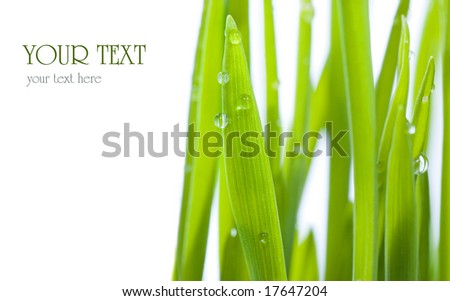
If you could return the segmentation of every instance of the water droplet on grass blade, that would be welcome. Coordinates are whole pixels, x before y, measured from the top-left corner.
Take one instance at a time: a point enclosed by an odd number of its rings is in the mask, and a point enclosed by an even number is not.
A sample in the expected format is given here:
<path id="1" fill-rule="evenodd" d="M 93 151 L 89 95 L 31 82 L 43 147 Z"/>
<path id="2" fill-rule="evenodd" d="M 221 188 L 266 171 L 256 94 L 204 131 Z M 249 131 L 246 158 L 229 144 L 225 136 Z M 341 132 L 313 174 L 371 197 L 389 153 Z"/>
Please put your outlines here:
<path id="1" fill-rule="evenodd" d="M 411 123 L 409 121 L 407 125 L 408 129 L 408 134 L 412 135 L 416 133 L 416 127 Z"/>
<path id="2" fill-rule="evenodd" d="M 269 235 L 269 234 L 265 232 L 261 232 L 259 235 L 259 239 L 262 244 L 266 244 L 268 243 Z"/>
<path id="3" fill-rule="evenodd" d="M 242 40 L 241 35 L 239 31 L 235 29 L 233 29 L 229 31 L 227 36 L 229 41 L 234 45 L 236 45 L 240 44 Z"/>
<path id="4" fill-rule="evenodd" d="M 236 228 L 232 228 L 230 232 L 231 237 L 236 237 L 237 235 L 237 229 Z"/>
<path id="5" fill-rule="evenodd" d="M 415 169 L 415 174 L 418 175 L 425 173 L 428 169 L 429 164 L 428 159 L 426 155 L 422 153 L 419 156 L 416 160 L 414 165 Z"/>
<path id="6" fill-rule="evenodd" d="M 229 81 L 229 76 L 227 72 L 219 72 L 217 78 L 217 79 L 219 83 L 219 84 L 223 85 L 228 83 Z"/>
<path id="7" fill-rule="evenodd" d="M 241 94 L 239 98 L 238 107 L 237 105 L 237 110 L 246 110 L 250 108 L 251 103 L 251 99 L 250 95 L 246 94 Z"/>
<path id="8" fill-rule="evenodd" d="M 415 53 L 411 50 L 410 49 L 409 56 L 409 60 L 412 61 L 415 59 Z"/>
<path id="9" fill-rule="evenodd" d="M 226 127 L 228 123 L 228 116 L 224 113 L 220 113 L 216 115 L 214 121 L 215 126 L 222 129 Z"/>

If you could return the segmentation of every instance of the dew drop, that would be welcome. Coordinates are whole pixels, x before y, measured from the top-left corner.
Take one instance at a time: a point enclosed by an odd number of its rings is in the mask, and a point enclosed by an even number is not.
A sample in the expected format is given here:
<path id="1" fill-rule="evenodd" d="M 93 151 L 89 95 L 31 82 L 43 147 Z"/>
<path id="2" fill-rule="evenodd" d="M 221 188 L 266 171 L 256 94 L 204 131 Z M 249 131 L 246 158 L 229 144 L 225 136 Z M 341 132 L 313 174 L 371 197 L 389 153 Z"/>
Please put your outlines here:
<path id="1" fill-rule="evenodd" d="M 237 110 L 246 110 L 250 108 L 251 102 L 251 97 L 247 94 L 241 94 L 239 98 L 238 107 L 237 105 Z"/>
<path id="2" fill-rule="evenodd" d="M 433 82 L 431 89 L 430 93 L 431 91 L 431 94 L 434 93 L 435 89 L 435 85 Z"/>
<path id="3" fill-rule="evenodd" d="M 219 83 L 219 84 L 223 85 L 228 83 L 229 81 L 229 76 L 227 72 L 219 72 L 217 78 L 217 79 Z"/>
<path id="4" fill-rule="evenodd" d="M 416 128 L 412 123 L 408 122 L 408 134 L 412 135 L 416 133 Z"/>
<path id="5" fill-rule="evenodd" d="M 224 113 L 220 113 L 216 115 L 214 121 L 215 126 L 222 129 L 226 127 L 228 123 L 228 116 Z"/>
<path id="6" fill-rule="evenodd" d="M 261 232 L 259 235 L 259 239 L 262 244 L 266 244 L 268 243 L 269 235 L 269 234 L 265 232 Z"/>
<path id="7" fill-rule="evenodd" d="M 230 232 L 231 237 L 236 237 L 237 235 L 237 229 L 236 228 L 232 228 Z"/>
<path id="8" fill-rule="evenodd" d="M 233 45 L 237 45 L 241 43 L 242 37 L 241 39 L 241 35 L 239 31 L 235 29 L 233 29 L 228 32 L 228 39 Z"/>
<path id="9" fill-rule="evenodd" d="M 304 5 L 303 3 L 302 14 L 303 20 L 308 23 L 311 23 L 313 19 L 315 14 L 314 7 L 309 3 L 305 3 Z"/>
<path id="10" fill-rule="evenodd" d="M 411 61 L 415 59 L 415 53 L 411 50 L 410 49 L 409 56 L 409 60 Z"/>
<path id="11" fill-rule="evenodd" d="M 429 164 L 428 159 L 426 155 L 422 153 L 419 156 L 416 160 L 414 166 L 415 164 L 415 174 L 418 175 L 425 173 L 428 169 Z"/>

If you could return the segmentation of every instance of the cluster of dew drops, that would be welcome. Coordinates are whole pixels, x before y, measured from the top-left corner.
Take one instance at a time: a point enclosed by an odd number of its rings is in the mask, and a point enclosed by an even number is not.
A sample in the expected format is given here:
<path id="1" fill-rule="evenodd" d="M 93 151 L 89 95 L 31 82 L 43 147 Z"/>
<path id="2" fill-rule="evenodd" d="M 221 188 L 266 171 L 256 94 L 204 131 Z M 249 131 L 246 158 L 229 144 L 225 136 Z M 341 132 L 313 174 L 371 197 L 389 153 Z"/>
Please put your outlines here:
<path id="1" fill-rule="evenodd" d="M 250 95 L 244 93 L 239 96 L 239 100 L 235 109 L 239 111 L 249 109 L 251 105 L 251 99 Z M 214 122 L 215 126 L 219 128 L 223 129 L 229 124 L 229 119 L 226 113 L 219 113 L 215 115 Z M 238 45 L 241 43 L 242 39 L 241 35 L 239 31 L 235 29 L 231 29 L 226 36 L 227 40 L 234 45 Z M 218 73 L 217 78 L 219 85 L 226 85 L 230 81 L 230 77 L 228 73 L 224 71 Z"/>

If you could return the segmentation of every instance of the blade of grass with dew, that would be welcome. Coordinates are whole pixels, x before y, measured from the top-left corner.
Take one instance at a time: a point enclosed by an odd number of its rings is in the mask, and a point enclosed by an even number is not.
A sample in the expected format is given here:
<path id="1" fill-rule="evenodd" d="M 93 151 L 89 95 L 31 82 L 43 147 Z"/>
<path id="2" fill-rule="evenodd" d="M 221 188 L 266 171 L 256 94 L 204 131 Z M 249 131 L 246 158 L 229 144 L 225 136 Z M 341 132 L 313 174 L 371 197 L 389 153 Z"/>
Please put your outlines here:
<path id="1" fill-rule="evenodd" d="M 450 4 L 447 0 L 445 6 L 447 17 L 446 32 L 445 37 L 446 37 L 443 62 L 443 77 L 444 113 L 443 152 L 442 175 L 441 210 L 440 233 L 440 261 L 439 265 L 440 269 L 440 280 L 450 280 Z"/>
<path id="2" fill-rule="evenodd" d="M 226 25 L 226 39 L 222 72 L 219 77 L 222 84 L 223 110 L 222 123 L 225 151 L 225 168 L 231 206 L 236 223 L 238 236 L 240 237 L 251 280 L 286 280 L 286 272 L 280 226 L 278 216 L 276 200 L 269 159 L 264 150 L 264 139 L 261 134 L 262 127 L 251 84 L 247 61 L 241 41 L 241 36 L 232 17 L 228 15 Z M 232 139 L 236 136 L 240 139 Z"/>
<path id="3" fill-rule="evenodd" d="M 410 4 L 410 0 L 401 0 L 397 9 L 385 54 L 382 66 L 376 85 L 376 101 L 377 133 L 377 143 L 379 144 L 387 115 L 393 87 L 394 85 L 395 75 L 398 62 L 398 51 L 400 43 L 402 26 L 402 16 L 407 16 Z"/>
<path id="4" fill-rule="evenodd" d="M 386 171 L 387 163 L 392 142 L 398 107 L 401 106 L 406 107 L 408 98 L 409 82 L 410 68 L 409 64 L 410 38 L 409 29 L 404 17 L 402 17 L 402 31 L 399 52 L 398 67 L 397 65 L 398 80 L 389 108 L 384 127 L 379 147 L 378 160 L 378 236 L 379 268 L 378 279 L 382 281 L 386 271 L 382 273 L 385 266 L 384 259 L 385 261 L 384 250 L 385 205 L 386 187 Z"/>
<path id="5" fill-rule="evenodd" d="M 412 151 L 413 159 L 417 162 L 425 164 L 423 151 L 426 149 L 426 145 L 428 138 L 430 108 L 431 96 L 434 84 L 434 80 L 435 68 L 434 59 L 430 57 L 428 64 L 414 108 L 413 119 L 412 123 L 415 130 L 412 139 Z M 420 174 L 422 166 L 418 166 L 418 170 L 419 174 L 416 179 L 416 198 L 419 209 L 419 280 L 431 280 L 433 277 L 431 268 L 430 255 L 431 246 L 430 235 L 430 205 L 429 186 L 428 173 Z"/>
<path id="6" fill-rule="evenodd" d="M 298 241 L 298 236 L 296 232 L 294 238 L 291 265 L 289 276 L 290 281 L 319 281 L 319 276 L 316 245 L 315 243 L 314 234 L 312 230 L 310 230 L 307 237 L 300 243 Z"/>
<path id="7" fill-rule="evenodd" d="M 242 247 L 239 239 L 233 241 L 230 247 L 228 242 L 230 233 L 236 229 L 236 225 L 234 219 L 231 208 L 223 163 L 221 162 L 223 168 L 220 169 L 221 176 L 219 207 L 219 248 L 221 268 L 221 276 L 226 276 L 227 280 L 244 280 L 248 279 L 248 273 L 246 265 L 240 266 L 240 265 L 244 260 L 242 250 L 227 251 L 233 253 L 236 258 L 229 256 L 224 257 L 225 246 L 228 245 L 227 248 L 231 248 L 231 246 L 243 248 Z M 250 47 L 249 16 L 249 4 L 248 0 L 229 0 L 227 9 L 228 13 L 233 16 L 235 20 L 240 27 L 241 33 L 241 42 L 244 47 L 244 51 L 248 54 L 248 59 L 250 59 Z M 248 60 L 249 66 L 251 62 Z M 242 256 L 238 258 L 237 256 Z"/>
<path id="8" fill-rule="evenodd" d="M 228 0 L 228 15 L 232 16 L 237 24 L 239 24 L 239 29 L 241 33 L 242 39 L 242 43 L 244 50 L 247 55 L 247 60 L 250 67 L 250 33 L 249 10 L 249 0 Z"/>
<path id="9" fill-rule="evenodd" d="M 414 92 L 413 96 L 417 98 L 422 80 L 422 76 L 425 72 L 429 58 L 432 56 L 438 58 L 440 56 L 442 36 L 443 36 L 441 12 L 442 8 L 440 4 L 440 0 L 430 0 L 428 10 L 423 30 L 417 57 L 414 85 Z"/>
<path id="10" fill-rule="evenodd" d="M 292 129 L 293 137 L 287 140 L 285 157 L 283 171 L 286 182 L 285 205 L 283 209 L 282 227 L 284 247 L 286 258 L 286 266 L 289 268 L 297 214 L 300 203 L 303 185 L 306 179 L 306 161 L 303 155 L 289 156 L 288 152 L 297 152 L 303 136 L 307 129 L 311 98 L 310 62 L 311 54 L 311 25 L 314 14 L 314 9 L 310 0 L 302 0 L 300 10 L 299 33 L 298 44 L 297 67 L 297 72 L 294 116 Z"/>
<path id="11" fill-rule="evenodd" d="M 325 279 L 330 281 L 347 280 L 352 280 L 352 240 L 345 239 L 348 234 L 348 223 L 346 211 L 349 205 L 348 202 L 350 175 L 350 157 L 334 152 L 330 156 L 329 192 L 328 209 L 327 243 L 326 260 L 326 268 Z M 332 127 L 328 131 L 329 136 L 328 139 L 332 139 L 334 134 L 343 131 L 348 131 L 349 127 L 347 118 L 348 114 L 345 92 L 344 76 L 338 19 L 337 2 L 333 1 L 332 5 L 331 48 L 330 56 L 331 76 L 333 79 L 333 85 L 330 89 L 330 98 L 329 102 L 331 114 Z M 350 145 L 348 135 L 345 135 L 338 143 L 348 155 Z"/>
<path id="12" fill-rule="evenodd" d="M 416 179 L 416 188 L 415 192 L 416 196 L 416 202 L 419 207 L 419 275 L 418 280 L 423 281 L 432 280 L 430 258 L 430 253 L 431 249 L 430 240 L 430 218 L 431 220 L 430 211 L 430 206 L 429 183 L 428 172 L 418 175 Z"/>
<path id="13" fill-rule="evenodd" d="M 387 170 L 386 193 L 386 219 L 385 242 L 385 279 L 395 281 L 414 280 L 418 280 L 418 217 L 417 206 L 414 193 L 414 172 L 412 154 L 412 149 L 404 107 L 401 104 L 397 110 L 397 115 L 391 149 L 390 151 Z"/>
<path id="14" fill-rule="evenodd" d="M 371 59 L 369 17 L 367 0 L 357 0 L 351 2 L 338 0 L 339 18 L 343 50 L 344 64 L 344 77 L 346 81 L 346 90 L 349 101 L 351 136 L 351 152 L 354 158 L 355 214 L 354 250 L 353 279 L 358 280 L 375 280 L 377 273 L 377 196 L 376 159 L 376 142 L 375 97 Z"/>
<path id="15" fill-rule="evenodd" d="M 285 187 L 282 173 L 281 172 L 281 148 L 278 139 L 281 133 L 281 122 L 279 112 L 278 90 L 279 82 L 277 70 L 276 44 L 275 39 L 275 33 L 272 0 L 264 0 L 264 26 L 265 48 L 266 85 L 266 109 L 267 123 L 265 131 L 271 134 L 266 136 L 266 146 L 268 150 L 275 187 L 279 212 L 283 210 L 284 206 L 284 191 Z M 281 214 L 280 219 L 284 216 Z"/>
<path id="16" fill-rule="evenodd" d="M 201 134 L 208 132 L 217 131 L 213 122 L 215 114 L 219 111 L 220 103 L 220 87 L 215 83 L 216 76 L 215 71 L 220 70 L 220 65 L 224 39 L 222 34 L 224 29 L 223 22 L 216 22 L 224 19 L 225 11 L 225 5 L 220 1 L 204 0 L 204 11 L 200 31 L 194 72 L 189 121 L 194 127 L 189 133 L 185 170 L 186 170 L 179 227 L 175 266 L 173 280 L 201 280 L 203 271 L 209 225 L 209 220 L 216 179 L 218 160 L 214 158 L 201 153 L 196 157 L 191 149 L 202 150 L 202 140 L 195 142 L 194 131 Z"/>

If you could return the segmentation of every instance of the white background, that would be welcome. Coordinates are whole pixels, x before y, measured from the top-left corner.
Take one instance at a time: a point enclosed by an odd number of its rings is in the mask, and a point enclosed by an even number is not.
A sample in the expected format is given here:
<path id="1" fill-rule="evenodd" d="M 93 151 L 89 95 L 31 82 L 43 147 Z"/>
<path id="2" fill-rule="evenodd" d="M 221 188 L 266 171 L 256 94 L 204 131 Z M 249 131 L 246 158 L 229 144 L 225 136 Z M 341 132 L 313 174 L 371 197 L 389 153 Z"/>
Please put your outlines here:
<path id="1" fill-rule="evenodd" d="M 171 154 L 168 158 L 137 157 L 136 146 L 131 158 L 102 158 L 102 135 L 109 131 L 123 132 L 123 123 L 129 122 L 133 131 L 158 133 L 171 131 L 178 122 L 184 130 L 187 118 L 191 75 L 202 6 L 202 0 L 128 1 L 43 1 L 3 1 L 0 7 L 1 48 L 0 55 L 0 300 L 21 300 L 47 295 L 47 300 L 62 294 L 73 300 L 89 291 L 102 300 L 101 290 L 126 287 L 144 287 L 152 281 L 170 279 L 173 265 L 182 182 L 184 159 Z M 279 60 L 281 110 L 285 129 L 291 124 L 294 92 L 299 1 L 274 0 Z M 327 158 L 318 158 L 314 163 L 302 205 L 300 229 L 302 233 L 312 226 L 316 233 L 322 271 L 324 266 L 326 227 L 326 213 Z M 89 48 L 89 66 L 28 65 L 24 44 L 83 44 Z M 370 1 L 374 74 L 377 79 L 397 1 Z M 264 89 L 264 63 L 261 1 L 252 0 L 251 7 L 253 81 L 257 98 L 263 113 Z M 147 44 L 143 66 L 100 66 L 95 44 Z M 329 1 L 314 0 L 315 8 L 312 75 L 316 84 L 328 50 L 329 19 Z M 78 73 L 89 75 L 102 75 L 102 84 L 69 85 L 44 84 L 27 87 L 27 76 Z M 430 162 L 435 228 L 438 220 L 440 145 L 441 136 L 439 118 L 433 118 L 431 156 L 437 159 Z M 213 213 L 205 276 L 209 280 L 218 279 L 217 230 L 217 214 Z M 414 0 L 411 6 L 410 23 L 413 51 L 417 49 L 427 0 Z M 441 103 L 437 98 L 435 110 L 439 114 Z"/>

